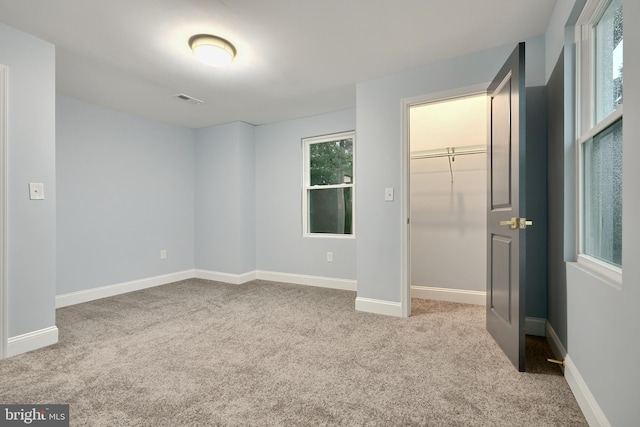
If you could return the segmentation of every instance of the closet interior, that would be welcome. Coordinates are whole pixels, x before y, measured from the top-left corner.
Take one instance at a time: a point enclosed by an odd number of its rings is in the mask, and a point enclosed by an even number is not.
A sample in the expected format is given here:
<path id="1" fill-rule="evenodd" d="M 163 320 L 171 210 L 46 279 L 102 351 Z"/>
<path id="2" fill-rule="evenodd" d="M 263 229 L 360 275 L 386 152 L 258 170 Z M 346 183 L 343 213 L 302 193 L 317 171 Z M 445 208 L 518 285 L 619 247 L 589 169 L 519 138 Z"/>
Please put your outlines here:
<path id="1" fill-rule="evenodd" d="M 410 107 L 409 132 L 410 156 L 410 223 L 412 296 L 417 297 L 469 303 L 484 304 L 486 277 L 487 143 L 487 98 L 485 94 L 475 95 L 416 105 Z"/>

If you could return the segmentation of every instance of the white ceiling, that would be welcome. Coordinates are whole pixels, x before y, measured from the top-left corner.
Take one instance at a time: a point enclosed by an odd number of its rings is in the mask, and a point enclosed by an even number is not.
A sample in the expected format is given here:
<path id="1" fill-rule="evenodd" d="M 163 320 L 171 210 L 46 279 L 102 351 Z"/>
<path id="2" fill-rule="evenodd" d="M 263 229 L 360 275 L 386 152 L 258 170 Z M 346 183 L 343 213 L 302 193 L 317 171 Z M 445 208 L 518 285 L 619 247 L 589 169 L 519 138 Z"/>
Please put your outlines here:
<path id="1" fill-rule="evenodd" d="M 164 122 L 195 128 L 236 121 L 262 124 L 334 111 L 355 106 L 355 84 L 431 63 L 505 44 L 513 43 L 544 33 L 556 0 L 176 0 L 0 0 L 0 21 L 55 44 L 57 91 L 85 101 Z M 233 65 L 226 69 L 210 69 L 194 60 L 186 41 L 196 33 L 208 33 L 226 38 L 236 45 L 238 53 Z M 205 101 L 197 106 L 173 98 L 180 92 Z"/>

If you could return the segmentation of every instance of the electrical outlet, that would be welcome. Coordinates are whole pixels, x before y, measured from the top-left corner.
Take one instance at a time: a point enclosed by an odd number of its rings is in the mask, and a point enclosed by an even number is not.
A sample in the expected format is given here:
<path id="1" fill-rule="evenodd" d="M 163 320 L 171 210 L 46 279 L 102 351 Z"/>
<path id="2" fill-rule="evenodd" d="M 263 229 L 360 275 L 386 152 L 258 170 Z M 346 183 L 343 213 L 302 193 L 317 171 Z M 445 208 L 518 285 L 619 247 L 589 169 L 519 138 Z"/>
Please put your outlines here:
<path id="1" fill-rule="evenodd" d="M 167 251 L 165 250 L 161 250 L 160 253 L 160 259 L 166 259 L 167 257 Z"/>
<path id="2" fill-rule="evenodd" d="M 331 252 L 327 252 L 327 260 L 328 262 L 332 262 L 333 260 L 333 253 Z"/>
<path id="3" fill-rule="evenodd" d="M 29 183 L 29 186 L 30 200 L 43 200 L 44 198 L 44 184 L 42 183 Z"/>

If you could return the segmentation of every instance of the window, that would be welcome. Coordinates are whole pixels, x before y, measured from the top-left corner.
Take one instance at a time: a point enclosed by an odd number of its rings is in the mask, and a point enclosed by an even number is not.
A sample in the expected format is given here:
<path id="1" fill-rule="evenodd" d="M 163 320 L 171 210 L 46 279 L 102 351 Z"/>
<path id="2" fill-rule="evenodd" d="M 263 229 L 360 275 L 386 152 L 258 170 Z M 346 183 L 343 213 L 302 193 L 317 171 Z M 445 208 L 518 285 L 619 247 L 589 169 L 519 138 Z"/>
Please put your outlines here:
<path id="1" fill-rule="evenodd" d="M 600 122 L 616 110 L 617 106 L 622 104 L 623 47 L 623 31 L 622 0 L 612 0 L 605 10 L 603 15 L 594 27 L 594 40 L 595 56 L 594 60 L 595 74 L 595 122 Z"/>
<path id="2" fill-rule="evenodd" d="M 304 167 L 303 200 L 303 232 L 304 236 L 337 235 L 354 235 L 353 218 L 354 194 L 354 154 L 355 132 L 345 132 L 331 135 L 303 139 Z"/>
<path id="3" fill-rule="evenodd" d="M 620 273 L 622 266 L 622 191 L 623 91 L 623 0 L 593 0 L 588 2 L 579 21 L 578 50 L 578 99 L 580 110 L 578 129 L 580 150 L 579 163 L 581 184 L 580 189 L 580 246 L 579 260 L 605 267 L 616 273 Z"/>
<path id="4" fill-rule="evenodd" d="M 622 121 L 619 120 L 584 144 L 584 253 L 588 255 L 620 267 L 622 260 L 622 199 L 621 195 L 622 185 Z"/>

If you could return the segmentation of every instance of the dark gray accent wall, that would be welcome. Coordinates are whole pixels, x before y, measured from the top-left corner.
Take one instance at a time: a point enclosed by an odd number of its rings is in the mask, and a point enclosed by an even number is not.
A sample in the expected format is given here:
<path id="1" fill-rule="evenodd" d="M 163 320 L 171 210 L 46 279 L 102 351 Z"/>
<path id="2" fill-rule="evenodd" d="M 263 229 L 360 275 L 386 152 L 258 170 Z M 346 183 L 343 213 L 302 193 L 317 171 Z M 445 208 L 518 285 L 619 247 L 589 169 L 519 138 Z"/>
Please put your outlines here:
<path id="1" fill-rule="evenodd" d="M 548 214 L 548 321 L 564 346 L 567 347 L 567 333 L 566 266 L 564 258 L 564 169 L 565 158 L 564 135 L 564 50 L 560 56 L 547 83 L 547 130 L 548 134 L 547 147 Z"/>
<path id="2" fill-rule="evenodd" d="M 527 179 L 526 196 L 526 218 L 533 221 L 533 226 L 526 229 L 526 253 L 527 261 L 526 284 L 526 316 L 545 319 L 547 315 L 547 173 L 547 94 L 545 86 L 526 87 L 526 127 L 527 141 L 526 158 L 527 166 L 526 175 Z"/>

